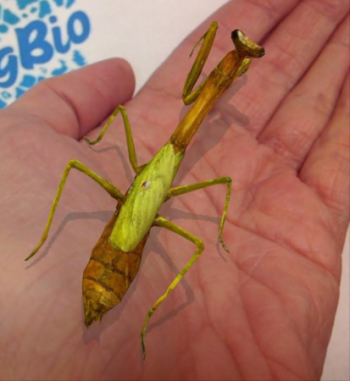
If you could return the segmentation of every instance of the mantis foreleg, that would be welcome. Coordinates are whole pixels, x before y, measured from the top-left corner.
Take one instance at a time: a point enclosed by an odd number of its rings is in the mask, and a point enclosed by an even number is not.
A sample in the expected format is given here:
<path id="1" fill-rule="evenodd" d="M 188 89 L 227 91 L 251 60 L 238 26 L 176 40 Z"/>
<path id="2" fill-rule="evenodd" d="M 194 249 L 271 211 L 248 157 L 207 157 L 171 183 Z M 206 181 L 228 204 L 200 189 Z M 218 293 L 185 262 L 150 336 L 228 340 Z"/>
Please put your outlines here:
<path id="1" fill-rule="evenodd" d="M 54 200 L 49 214 L 48 220 L 46 225 L 41 239 L 39 243 L 28 257 L 25 259 L 26 261 L 36 254 L 36 253 L 47 239 L 48 234 L 53 218 L 55 212 L 62 193 L 64 187 L 69 173 L 72 167 L 87 175 L 104 188 L 110 195 L 112 197 L 117 200 L 122 200 L 123 194 L 114 185 L 102 178 L 83 164 L 77 160 L 73 159 L 68 162 L 68 163 L 64 171 Z"/>
<path id="2" fill-rule="evenodd" d="M 216 32 L 218 28 L 218 24 L 214 20 L 210 26 L 206 33 L 200 38 L 191 52 L 190 57 L 192 56 L 194 50 L 199 43 L 203 40 L 203 43 L 198 53 L 190 72 L 187 77 L 184 85 L 182 97 L 185 104 L 188 105 L 195 101 L 198 97 L 202 90 L 206 82 L 206 79 L 195 91 L 191 92 L 198 78 L 201 73 L 209 54 L 213 43 L 215 38 Z"/>
<path id="3" fill-rule="evenodd" d="M 83 138 L 91 145 L 93 145 L 101 141 L 104 135 L 118 113 L 120 112 L 122 116 L 125 130 L 130 163 L 137 174 L 141 172 L 145 165 L 139 166 L 137 164 L 137 159 L 133 140 L 131 128 L 129 120 L 125 108 L 120 104 L 114 111 L 104 126 L 100 134 L 95 141 L 91 141 L 86 137 Z"/>
<path id="4" fill-rule="evenodd" d="M 245 58 L 236 73 L 235 78 L 237 78 L 246 73 L 251 63 L 251 59 L 247 58 Z"/>
<path id="5" fill-rule="evenodd" d="M 190 233 L 186 231 L 177 225 L 169 221 L 163 217 L 158 214 L 154 221 L 153 226 L 163 227 L 175 233 L 180 235 L 188 240 L 192 242 L 196 245 L 196 251 L 191 258 L 176 277 L 170 285 L 166 291 L 157 301 L 147 314 L 146 318 L 141 334 L 141 340 L 144 359 L 146 354 L 145 347 L 145 335 L 146 331 L 150 318 L 158 307 L 181 280 L 185 275 L 190 268 L 197 259 L 204 249 L 204 245 L 202 241 L 198 238 Z"/>
<path id="6" fill-rule="evenodd" d="M 207 59 L 209 55 L 211 48 L 213 44 L 218 26 L 217 22 L 212 22 L 212 23 L 207 31 L 199 40 L 195 45 L 191 52 L 190 57 L 191 57 L 195 49 L 199 43 L 203 40 L 203 43 L 198 53 L 194 63 L 187 77 L 184 85 L 182 97 L 185 104 L 188 105 L 194 102 L 198 97 L 202 91 L 207 81 L 207 79 L 200 85 L 191 93 L 192 90 L 201 73 Z M 245 73 L 248 69 L 252 60 L 246 57 L 238 69 L 234 78 L 238 77 Z"/>
<path id="7" fill-rule="evenodd" d="M 201 189 L 215 185 L 220 184 L 227 184 L 227 190 L 224 209 L 223 212 L 220 224 L 219 237 L 220 242 L 225 251 L 229 252 L 225 245 L 223 241 L 222 234 L 223 229 L 226 218 L 230 197 L 231 191 L 231 185 L 232 181 L 230 177 L 222 177 L 210 180 L 188 185 L 172 188 L 167 192 L 166 200 L 174 196 L 176 196 L 191 192 L 196 190 Z"/>

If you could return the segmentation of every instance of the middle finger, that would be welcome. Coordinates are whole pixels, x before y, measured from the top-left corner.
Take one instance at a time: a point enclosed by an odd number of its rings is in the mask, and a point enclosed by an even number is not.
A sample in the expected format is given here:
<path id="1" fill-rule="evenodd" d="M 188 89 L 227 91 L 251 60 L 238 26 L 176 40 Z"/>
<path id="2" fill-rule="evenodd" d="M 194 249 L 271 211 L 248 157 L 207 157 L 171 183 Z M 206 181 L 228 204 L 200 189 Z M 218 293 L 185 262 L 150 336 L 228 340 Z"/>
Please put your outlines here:
<path id="1" fill-rule="evenodd" d="M 259 137 L 259 142 L 270 146 L 274 151 L 287 164 L 296 169 L 300 166 L 314 141 L 325 126 L 332 112 L 348 70 L 349 50 L 349 16 L 341 24 L 325 47 L 313 66 L 283 102 L 281 106 L 268 125 Z"/>
<path id="2" fill-rule="evenodd" d="M 304 0 L 280 23 L 263 44 L 266 55 L 252 71 L 248 73 L 250 85 L 243 88 L 235 104 L 238 109 L 249 116 L 250 124 L 247 128 L 255 137 L 260 133 L 277 109 L 284 98 L 299 81 L 321 50 L 348 10 L 348 2 L 342 0 L 336 7 L 331 0 L 314 1 L 310 0 Z"/>

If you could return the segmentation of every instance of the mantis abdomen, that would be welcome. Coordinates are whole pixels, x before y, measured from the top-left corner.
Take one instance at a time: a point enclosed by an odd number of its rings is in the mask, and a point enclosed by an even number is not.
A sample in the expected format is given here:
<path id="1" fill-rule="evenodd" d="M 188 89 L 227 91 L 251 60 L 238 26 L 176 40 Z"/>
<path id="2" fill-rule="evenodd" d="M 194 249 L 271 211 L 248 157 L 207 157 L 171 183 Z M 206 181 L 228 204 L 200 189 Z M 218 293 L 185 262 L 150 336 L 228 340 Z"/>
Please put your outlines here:
<path id="1" fill-rule="evenodd" d="M 141 262 L 143 250 L 149 235 L 149 231 L 131 252 L 125 252 L 115 249 L 109 241 L 112 229 L 118 217 L 118 213 L 122 203 L 118 203 L 116 212 L 106 226 L 99 240 L 93 249 L 90 259 L 83 273 L 83 299 L 85 315 L 85 324 L 88 328 L 95 320 L 101 321 L 102 317 L 111 309 L 119 303 L 137 274 Z"/>

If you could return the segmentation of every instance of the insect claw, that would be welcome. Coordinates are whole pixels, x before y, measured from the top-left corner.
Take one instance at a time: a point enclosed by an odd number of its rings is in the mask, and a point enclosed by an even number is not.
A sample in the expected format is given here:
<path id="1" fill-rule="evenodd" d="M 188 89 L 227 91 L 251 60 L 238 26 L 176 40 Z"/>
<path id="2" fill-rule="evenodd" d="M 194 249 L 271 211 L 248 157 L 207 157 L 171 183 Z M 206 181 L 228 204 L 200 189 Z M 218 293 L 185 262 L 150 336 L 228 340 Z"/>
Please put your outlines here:
<path id="1" fill-rule="evenodd" d="M 145 340 L 145 336 L 143 332 L 142 331 L 141 335 L 142 353 L 143 351 L 143 360 L 145 360 L 146 355 Z"/>
<path id="2" fill-rule="evenodd" d="M 229 253 L 229 251 L 223 241 L 222 237 L 220 236 L 219 235 L 219 240 L 224 250 L 228 253 Z"/>
<path id="3" fill-rule="evenodd" d="M 25 261 L 27 261 L 35 255 L 38 250 L 38 248 L 36 248 L 36 250 L 35 248 L 29 256 L 25 258 Z"/>

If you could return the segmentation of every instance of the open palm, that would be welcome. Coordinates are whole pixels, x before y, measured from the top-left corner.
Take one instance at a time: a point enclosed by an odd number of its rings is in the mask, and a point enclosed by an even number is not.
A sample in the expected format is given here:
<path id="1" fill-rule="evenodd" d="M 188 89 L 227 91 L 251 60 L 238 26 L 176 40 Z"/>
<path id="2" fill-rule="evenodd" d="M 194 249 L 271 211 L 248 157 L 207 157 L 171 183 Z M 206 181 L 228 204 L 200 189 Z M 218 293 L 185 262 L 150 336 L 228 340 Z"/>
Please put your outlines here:
<path id="1" fill-rule="evenodd" d="M 328 1 L 271 1 L 229 2 L 206 22 L 173 53 L 136 97 L 131 100 L 134 83 L 130 68 L 123 60 L 111 59 L 41 83 L 0 114 L 0 207 L 3 217 L 0 223 L 1 260 L 0 295 L 1 324 L 0 337 L 0 367 L 3 379 L 266 379 L 316 379 L 320 377 L 337 306 L 342 250 L 349 217 L 348 193 L 349 189 L 348 70 L 347 1 L 332 7 Z M 93 247 L 114 210 L 115 202 L 105 191 L 81 173 L 71 170 L 46 244 L 28 264 L 23 261 L 40 239 L 63 170 L 69 159 L 76 158 L 125 192 L 133 178 L 119 115 L 101 143 L 91 148 L 81 139 L 85 135 L 96 138 L 105 119 L 118 104 L 124 103 L 131 123 L 139 164 L 148 161 L 170 136 L 187 109 L 181 103 L 182 86 L 190 66 L 187 57 L 194 44 L 207 28 L 211 20 L 217 20 L 220 28 L 206 67 L 206 74 L 232 47 L 230 31 L 238 28 L 265 47 L 266 56 L 252 64 L 247 74 L 239 79 L 217 104 L 207 118 L 190 148 L 175 180 L 176 186 L 223 176 L 232 177 L 232 197 L 223 236 L 230 253 L 226 254 L 218 243 L 218 225 L 224 204 L 225 186 L 219 186 L 180 196 L 163 206 L 162 214 L 204 241 L 206 249 L 184 279 L 153 316 L 146 338 L 147 358 L 142 367 L 140 332 L 147 312 L 194 252 L 195 246 L 170 232 L 154 228 L 145 250 L 140 272 L 121 304 L 107 314 L 100 325 L 95 322 L 89 330 L 84 327 L 81 294 L 82 273 Z"/>

